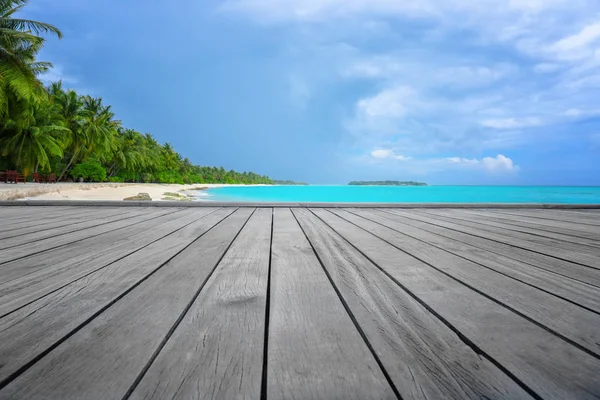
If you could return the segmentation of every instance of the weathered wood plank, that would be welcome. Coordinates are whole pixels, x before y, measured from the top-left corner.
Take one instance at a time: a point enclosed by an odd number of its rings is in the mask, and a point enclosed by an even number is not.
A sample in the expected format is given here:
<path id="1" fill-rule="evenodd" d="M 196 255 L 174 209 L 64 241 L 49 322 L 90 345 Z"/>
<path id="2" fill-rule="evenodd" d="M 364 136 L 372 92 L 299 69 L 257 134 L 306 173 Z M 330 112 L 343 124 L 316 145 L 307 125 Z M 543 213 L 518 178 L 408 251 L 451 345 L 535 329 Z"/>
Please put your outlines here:
<path id="1" fill-rule="evenodd" d="M 75 216 L 62 217 L 49 224 L 43 225 L 39 224 L 3 232 L 0 233 L 0 246 L 4 246 L 23 245 L 47 238 L 67 233 L 103 223 L 106 218 L 114 218 L 130 214 L 127 210 L 122 209 L 116 211 L 108 210 L 104 211 L 102 210 L 94 211 L 93 219 L 88 215 L 84 215 L 79 217 Z"/>
<path id="2" fill-rule="evenodd" d="M 600 369 L 600 360 L 580 350 L 547 331 L 483 296 L 444 274 L 419 262 L 397 248 L 331 213 L 322 214 L 323 219 L 395 279 L 396 283 L 412 293 L 431 309 L 437 315 L 444 320 L 485 357 L 491 360 L 511 374 L 540 398 L 549 399 L 595 399 L 600 395 L 597 374 Z"/>
<path id="3" fill-rule="evenodd" d="M 486 295 L 491 299 L 536 322 L 545 328 L 595 354 L 600 358 L 600 332 L 597 328 L 600 324 L 600 316 L 566 301 L 503 275 L 433 246 L 429 245 L 430 235 L 424 234 L 424 240 L 419 240 L 371 221 L 382 221 L 380 217 L 370 211 L 361 211 L 357 213 L 365 218 L 337 209 L 335 214 L 371 232 L 395 245 L 400 246 L 403 250 L 433 267 L 437 268 L 463 284 Z"/>
<path id="4" fill-rule="evenodd" d="M 403 399 L 431 399 L 435 398 L 456 399 L 503 399 L 532 398 L 522 388 L 487 359 L 482 358 L 424 306 L 397 285 L 379 269 L 337 234 L 307 210 L 293 210 L 306 234 L 372 346 L 380 358 Z M 403 264 L 398 263 L 397 268 L 403 268 Z"/>
<path id="5" fill-rule="evenodd" d="M 38 215 L 25 219 L 18 220 L 14 222 L 7 222 L 5 218 L 0 217 L 0 232 L 6 232 L 33 226 L 48 226 L 56 223 L 56 221 L 65 220 L 74 218 L 81 219 L 86 219 L 84 218 L 92 219 L 95 217 L 95 213 L 91 213 L 89 209 L 76 209 L 69 212 L 63 212 L 57 215 L 53 214 L 49 215 L 43 214 Z M 115 212 L 119 211 L 118 207 L 106 208 Z"/>
<path id="6" fill-rule="evenodd" d="M 567 228 L 551 230 L 547 230 L 542 226 L 530 224 L 516 224 L 510 220 L 499 218 L 495 218 L 493 213 L 472 212 L 460 210 L 444 210 L 443 216 L 449 217 L 461 222 L 464 221 L 471 223 L 475 223 L 479 226 L 483 227 L 487 230 L 498 231 L 493 228 L 498 228 L 508 234 L 512 231 L 543 238 L 550 238 L 555 240 L 588 246 L 600 249 L 600 228 L 596 233 L 592 233 L 587 237 L 578 232 L 573 235 L 566 233 L 571 232 Z M 438 213 L 430 213 L 434 215 Z"/>
<path id="7" fill-rule="evenodd" d="M 272 209 L 258 209 L 244 228 L 202 290 L 194 303 L 130 397 L 134 399 L 191 399 L 195 398 L 210 399 L 259 399 L 261 392 L 261 379 L 263 371 L 264 335 L 266 316 L 267 285 L 269 273 Z"/>
<path id="8" fill-rule="evenodd" d="M 202 237 L 101 314 L 0 390 L 0 397 L 33 399 L 42 398 L 80 399 L 123 398 L 139 374 L 177 325 L 228 248 L 252 213 L 253 209 L 240 209 Z"/>
<path id="9" fill-rule="evenodd" d="M 146 248 L 61 288 L 11 314 L 0 319 L 0 359 L 4 361 L 0 367 L 0 387 L 22 368 L 48 352 L 88 320 L 99 314 L 117 300 L 126 294 L 192 243 L 233 212 L 235 208 L 219 210 L 204 217 L 200 210 L 195 212 L 197 220 L 157 242 L 151 244 Z"/>
<path id="10" fill-rule="evenodd" d="M 398 210 L 388 210 L 385 211 L 403 217 L 404 217 L 403 223 L 423 229 L 432 232 L 458 239 L 494 253 L 498 253 L 522 262 L 566 276 L 570 277 L 595 286 L 600 287 L 600 273 L 597 269 L 570 262 L 570 261 L 533 251 L 520 246 L 518 247 L 511 244 L 496 240 L 490 237 L 474 230 L 466 231 L 470 228 L 462 229 L 455 224 L 427 217 L 423 217 L 411 211 L 405 213 Z"/>
<path id="11" fill-rule="evenodd" d="M 140 220 L 135 224 L 122 226 L 118 229 L 114 229 L 92 237 L 80 240 L 67 246 L 63 246 L 52 251 L 39 253 L 0 265 L 0 294 L 5 294 L 4 289 L 16 279 L 44 279 L 57 272 L 62 271 L 66 268 L 78 268 L 82 264 L 89 262 L 97 257 L 105 257 L 109 258 L 113 255 L 107 249 L 126 251 L 130 249 L 130 245 L 135 245 L 138 238 L 144 241 L 146 237 L 152 234 L 158 224 L 178 219 L 178 214 L 189 215 L 187 210 L 171 214 L 161 215 L 156 218 Z"/>
<path id="12" fill-rule="evenodd" d="M 60 249 L 68 254 L 63 261 L 45 264 L 42 256 L 38 262 L 40 267 L 35 269 L 25 268 L 31 264 L 31 259 L 19 260 L 14 263 L 18 273 L 26 273 L 10 280 L 6 278 L 0 286 L 0 317 L 75 280 L 129 256 L 138 251 L 147 251 L 146 247 L 174 232 L 199 218 L 215 210 L 207 208 L 202 210 L 186 210 L 182 212 L 142 223 L 119 232 L 114 236 L 107 236 L 105 241 L 94 241 L 90 243 L 85 243 L 79 248 Z"/>
<path id="13" fill-rule="evenodd" d="M 517 227 L 525 227 L 539 231 L 549 232 L 563 234 L 573 237 L 590 239 L 596 241 L 600 241 L 600 228 L 592 226 L 559 221 L 537 219 L 521 216 L 517 216 L 505 214 L 500 214 L 493 210 L 462 210 L 461 215 L 474 217 L 478 220 L 493 221 Z"/>
<path id="14" fill-rule="evenodd" d="M 0 211 L 4 212 L 0 219 L 0 220 L 8 226 L 12 226 L 19 223 L 42 220 L 46 218 L 51 218 L 70 215 L 68 214 L 73 213 L 86 209 L 91 209 L 91 207 L 34 207 L 4 207 L 0 206 Z M 118 207 L 109 207 L 113 209 Z"/>
<path id="15" fill-rule="evenodd" d="M 27 220 L 33 218 L 38 218 L 44 215 L 50 216 L 58 212 L 68 212 L 68 210 L 63 207 L 51 206 L 37 209 L 23 208 L 19 211 L 12 207 L 0 206 L 0 215 L 3 221 L 8 221 L 12 222 L 22 220 Z"/>
<path id="16" fill-rule="evenodd" d="M 474 219 L 462 218 L 452 210 L 419 210 L 419 214 L 429 216 L 437 220 L 439 219 L 465 227 L 471 228 L 494 235 L 499 235 L 504 238 L 508 237 L 533 248 L 538 251 L 541 251 L 547 247 L 567 252 L 595 254 L 600 250 L 598 242 L 581 238 L 573 238 L 563 235 L 537 231 L 532 229 L 512 227 L 504 224 Z"/>
<path id="17" fill-rule="evenodd" d="M 600 313 L 600 288 L 585 283 L 568 277 L 544 270 L 508 257 L 500 253 L 492 253 L 466 241 L 462 241 L 449 235 L 445 236 L 410 225 L 400 216 L 377 210 L 373 210 L 367 214 L 360 212 L 363 210 L 347 210 L 360 215 L 364 215 L 368 218 L 390 228 L 433 246 L 498 272 L 562 298 L 567 299 L 579 305 Z"/>
<path id="18" fill-rule="evenodd" d="M 87 234 L 88 230 L 96 227 L 100 227 L 110 222 L 124 220 L 140 215 L 146 214 L 141 210 L 136 210 L 130 211 L 124 210 L 123 212 L 115 213 L 111 215 L 105 215 L 101 212 L 102 218 L 87 220 L 78 225 L 67 225 L 50 230 L 46 230 L 24 236 L 19 236 L 0 240 L 0 244 L 4 250 L 22 246 L 35 246 L 40 243 L 45 244 L 45 240 L 50 242 L 53 240 L 63 236 L 74 237 Z"/>
<path id="19" fill-rule="evenodd" d="M 34 244 L 14 246 L 0 250 L 0 274 L 2 274 L 4 264 L 23 258 L 29 257 L 43 253 L 49 257 L 54 256 L 57 249 L 62 248 L 68 245 L 73 247 L 76 243 L 94 238 L 104 234 L 130 226 L 155 219 L 165 215 L 173 214 L 182 211 L 182 209 L 160 209 L 153 212 L 147 212 L 140 210 L 132 210 L 131 214 L 121 217 L 110 218 L 106 220 L 104 224 L 92 228 L 88 228 L 84 231 L 72 233 L 55 237 L 50 237 L 39 241 Z"/>
<path id="20" fill-rule="evenodd" d="M 289 209 L 274 209 L 274 220 L 272 251 L 266 393 L 267 398 L 320 399 L 390 399 L 396 396 L 374 357 L 360 335 L 327 277 L 307 240 Z"/>
<path id="21" fill-rule="evenodd" d="M 548 220 L 593 226 L 600 226 L 600 215 L 592 210 L 586 210 L 586 212 L 582 212 L 574 213 L 567 210 L 539 210 L 534 209 L 530 210 L 498 210 L 497 212 L 501 214 L 506 214 L 518 216 L 522 216 L 544 220 Z"/>

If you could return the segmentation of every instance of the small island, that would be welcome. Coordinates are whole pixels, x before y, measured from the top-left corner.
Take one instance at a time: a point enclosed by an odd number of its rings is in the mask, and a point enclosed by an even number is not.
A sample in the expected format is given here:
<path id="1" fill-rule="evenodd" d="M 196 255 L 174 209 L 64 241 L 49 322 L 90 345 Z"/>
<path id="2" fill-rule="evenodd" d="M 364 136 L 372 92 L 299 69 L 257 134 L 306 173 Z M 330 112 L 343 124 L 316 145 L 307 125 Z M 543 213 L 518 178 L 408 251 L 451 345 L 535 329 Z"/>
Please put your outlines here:
<path id="1" fill-rule="evenodd" d="M 292 180 L 273 180 L 273 185 L 308 185 L 308 183 L 291 181 Z"/>
<path id="2" fill-rule="evenodd" d="M 395 181 L 388 180 L 384 181 L 352 181 L 347 185 L 370 186 L 427 186 L 427 183 L 411 181 Z"/>

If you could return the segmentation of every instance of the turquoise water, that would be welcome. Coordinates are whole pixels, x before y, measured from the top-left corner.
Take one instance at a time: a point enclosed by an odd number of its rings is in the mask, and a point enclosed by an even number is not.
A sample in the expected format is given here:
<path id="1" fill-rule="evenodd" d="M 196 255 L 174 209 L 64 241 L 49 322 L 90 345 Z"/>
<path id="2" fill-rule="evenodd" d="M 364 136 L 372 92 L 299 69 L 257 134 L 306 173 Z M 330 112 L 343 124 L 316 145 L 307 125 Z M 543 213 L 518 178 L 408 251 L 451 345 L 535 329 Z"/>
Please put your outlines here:
<path id="1" fill-rule="evenodd" d="M 434 202 L 463 203 L 542 203 L 565 204 L 600 204 L 600 187 L 514 186 L 433 186 L 417 187 L 407 186 L 403 187 L 383 186 L 247 186 L 215 188 L 197 193 L 199 200 L 225 201 L 296 202 L 405 202 L 409 203 Z"/>

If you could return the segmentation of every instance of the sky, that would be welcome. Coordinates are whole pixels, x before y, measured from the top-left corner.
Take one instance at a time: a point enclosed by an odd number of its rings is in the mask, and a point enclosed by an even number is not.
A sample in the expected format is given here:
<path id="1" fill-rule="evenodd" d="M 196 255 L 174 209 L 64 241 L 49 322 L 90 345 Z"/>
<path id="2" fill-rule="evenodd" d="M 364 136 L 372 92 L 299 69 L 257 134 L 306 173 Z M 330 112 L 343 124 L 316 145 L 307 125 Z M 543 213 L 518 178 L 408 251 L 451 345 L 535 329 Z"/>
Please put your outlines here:
<path id="1" fill-rule="evenodd" d="M 317 184 L 346 183 L 351 180 L 418 180 L 433 184 L 600 185 L 600 4 L 595 0 L 329 0 L 179 0 L 173 4 L 155 0 L 104 1 L 78 0 L 31 0 L 23 16 L 54 24 L 64 32 L 64 40 L 49 39 L 39 58 L 53 63 L 56 67 L 42 78 L 47 81 L 62 79 L 65 86 L 105 99 L 126 127 L 153 134 L 160 142 L 168 142 L 196 164 L 217 166 Z"/>

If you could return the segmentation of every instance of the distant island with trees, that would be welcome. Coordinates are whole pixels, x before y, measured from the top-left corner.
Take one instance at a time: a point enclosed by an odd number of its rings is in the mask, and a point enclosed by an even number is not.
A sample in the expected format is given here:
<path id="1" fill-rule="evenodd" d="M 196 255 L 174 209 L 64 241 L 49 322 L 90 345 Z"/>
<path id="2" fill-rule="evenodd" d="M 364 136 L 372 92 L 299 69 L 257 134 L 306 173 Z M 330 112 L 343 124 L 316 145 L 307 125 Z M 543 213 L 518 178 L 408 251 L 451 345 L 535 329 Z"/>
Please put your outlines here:
<path id="1" fill-rule="evenodd" d="M 384 181 L 352 181 L 347 185 L 366 186 L 427 186 L 427 183 L 411 181 L 397 181 L 388 180 Z"/>
<path id="2" fill-rule="evenodd" d="M 291 181 L 292 180 L 273 180 L 272 183 L 274 185 L 309 185 L 308 183 Z"/>

